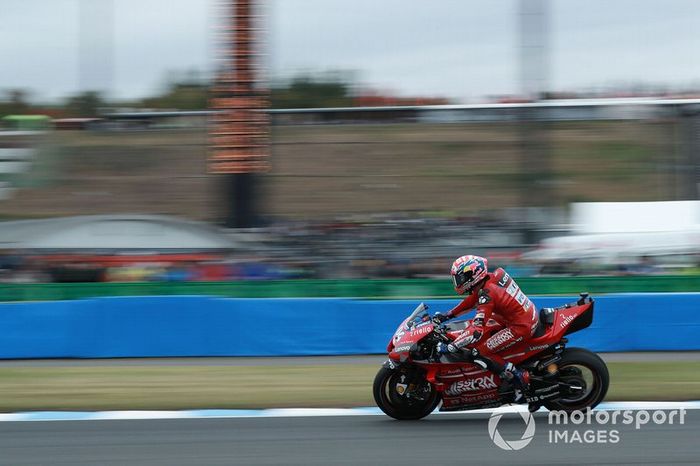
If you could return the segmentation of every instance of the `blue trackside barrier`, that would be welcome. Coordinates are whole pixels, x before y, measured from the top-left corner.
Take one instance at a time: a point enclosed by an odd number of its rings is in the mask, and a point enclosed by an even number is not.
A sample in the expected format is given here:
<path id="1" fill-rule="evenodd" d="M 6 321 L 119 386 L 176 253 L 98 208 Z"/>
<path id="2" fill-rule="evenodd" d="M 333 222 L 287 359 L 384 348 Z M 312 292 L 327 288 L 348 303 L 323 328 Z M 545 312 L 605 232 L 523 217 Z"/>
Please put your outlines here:
<path id="1" fill-rule="evenodd" d="M 294 299 L 239 299 L 193 296 L 171 297 L 117 297 L 68 301 L 0 304 L 0 358 L 57 358 L 239 356 L 336 355 L 384 353 L 389 339 L 398 325 L 412 310 L 418 302 L 414 300 Z M 570 345 L 583 346 L 596 351 L 700 350 L 700 294 L 650 294 L 609 295 L 597 297 L 593 326 L 570 336 Z M 551 307 L 574 301 L 575 297 L 541 297 L 533 299 L 538 307 Z M 445 311 L 455 304 L 456 300 L 427 301 L 432 312 Z"/>

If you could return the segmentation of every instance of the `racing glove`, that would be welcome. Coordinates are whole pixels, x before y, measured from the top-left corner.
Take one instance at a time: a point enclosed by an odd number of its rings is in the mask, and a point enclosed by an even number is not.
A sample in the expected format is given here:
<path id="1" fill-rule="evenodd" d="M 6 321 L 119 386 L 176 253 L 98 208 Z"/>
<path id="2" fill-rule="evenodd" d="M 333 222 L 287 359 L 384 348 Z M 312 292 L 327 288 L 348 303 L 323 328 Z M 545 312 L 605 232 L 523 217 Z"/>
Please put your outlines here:
<path id="1" fill-rule="evenodd" d="M 474 339 L 473 342 L 476 342 L 480 340 L 483 334 L 483 329 L 480 327 L 478 327 L 474 329 L 473 334 L 472 334 Z"/>
<path id="2" fill-rule="evenodd" d="M 459 349 L 452 344 L 448 344 L 441 342 L 436 344 L 436 349 L 438 354 L 442 354 L 455 353 L 459 351 Z"/>
<path id="3" fill-rule="evenodd" d="M 479 341 L 483 333 L 483 331 L 479 328 L 473 328 L 469 330 L 465 330 L 455 341 L 453 345 L 460 349 L 475 343 Z"/>
<path id="4" fill-rule="evenodd" d="M 442 323 L 452 318 L 448 315 L 442 314 L 438 312 L 437 312 L 432 316 L 433 322 L 440 323 Z"/>

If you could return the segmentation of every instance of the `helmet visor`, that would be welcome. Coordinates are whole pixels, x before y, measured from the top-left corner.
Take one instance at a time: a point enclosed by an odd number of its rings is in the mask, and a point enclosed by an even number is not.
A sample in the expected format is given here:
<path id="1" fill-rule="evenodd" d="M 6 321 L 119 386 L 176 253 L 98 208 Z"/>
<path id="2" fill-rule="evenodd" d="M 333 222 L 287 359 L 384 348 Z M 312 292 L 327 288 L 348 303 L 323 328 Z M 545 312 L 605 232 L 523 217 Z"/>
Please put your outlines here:
<path id="1" fill-rule="evenodd" d="M 453 280 L 455 288 L 460 288 L 462 287 L 471 280 L 473 276 L 473 272 L 472 271 L 468 271 L 464 273 L 460 273 L 453 275 Z"/>

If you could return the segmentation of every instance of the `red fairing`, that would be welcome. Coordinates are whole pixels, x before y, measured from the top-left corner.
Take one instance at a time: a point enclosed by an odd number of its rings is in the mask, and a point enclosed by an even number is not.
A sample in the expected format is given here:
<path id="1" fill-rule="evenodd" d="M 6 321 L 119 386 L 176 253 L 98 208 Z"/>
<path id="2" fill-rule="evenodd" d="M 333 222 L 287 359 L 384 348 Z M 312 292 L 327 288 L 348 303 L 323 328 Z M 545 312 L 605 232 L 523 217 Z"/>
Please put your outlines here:
<path id="1" fill-rule="evenodd" d="M 435 326 L 430 322 L 424 322 L 417 325 L 409 330 L 406 329 L 406 321 L 404 321 L 394 335 L 388 346 L 389 357 L 396 360 L 400 360 L 402 356 L 407 357 L 411 347 L 425 336 L 431 333 Z"/>
<path id="2" fill-rule="evenodd" d="M 428 322 L 417 325 L 414 329 L 406 330 L 404 321 L 397 331 L 389 345 L 389 358 L 395 361 L 410 361 L 426 370 L 426 378 L 438 391 L 442 392 L 443 410 L 461 409 L 470 404 L 498 403 L 498 387 L 501 381 L 498 376 L 472 363 L 440 363 L 411 360 L 410 348 L 433 330 L 433 324 Z M 557 309 L 552 325 L 547 326 L 542 336 L 522 341 L 496 353 L 503 359 L 516 365 L 536 356 L 561 341 L 563 337 L 573 329 L 583 328 L 591 322 L 593 301 L 583 304 Z M 482 341 L 502 329 L 503 325 L 491 319 L 484 327 L 485 332 Z M 450 332 L 449 336 L 453 338 L 461 332 Z M 466 327 L 471 329 L 471 323 Z M 504 275 L 500 275 L 502 281 Z"/>
<path id="3" fill-rule="evenodd" d="M 593 303 L 588 303 L 557 310 L 553 325 L 549 326 L 543 335 L 513 346 L 501 352 L 503 357 L 510 362 L 517 364 L 533 357 L 544 349 L 561 341 L 569 331 L 571 326 L 579 319 L 584 318 L 581 316 L 592 308 Z"/>

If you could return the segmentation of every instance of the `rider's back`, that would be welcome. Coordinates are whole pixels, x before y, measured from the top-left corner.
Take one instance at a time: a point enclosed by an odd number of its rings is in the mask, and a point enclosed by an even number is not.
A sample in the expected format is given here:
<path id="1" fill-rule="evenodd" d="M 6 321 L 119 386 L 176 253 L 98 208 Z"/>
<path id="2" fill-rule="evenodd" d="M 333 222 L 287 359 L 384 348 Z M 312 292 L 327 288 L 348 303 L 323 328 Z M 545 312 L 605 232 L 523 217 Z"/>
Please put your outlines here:
<path id="1" fill-rule="evenodd" d="M 479 310 L 491 311 L 490 317 L 502 324 L 509 327 L 534 327 L 537 323 L 537 313 L 534 305 L 508 273 L 503 268 L 499 268 L 489 275 L 486 282 L 479 292 L 478 303 Z"/>

